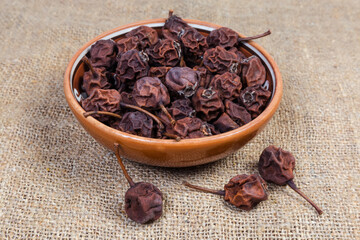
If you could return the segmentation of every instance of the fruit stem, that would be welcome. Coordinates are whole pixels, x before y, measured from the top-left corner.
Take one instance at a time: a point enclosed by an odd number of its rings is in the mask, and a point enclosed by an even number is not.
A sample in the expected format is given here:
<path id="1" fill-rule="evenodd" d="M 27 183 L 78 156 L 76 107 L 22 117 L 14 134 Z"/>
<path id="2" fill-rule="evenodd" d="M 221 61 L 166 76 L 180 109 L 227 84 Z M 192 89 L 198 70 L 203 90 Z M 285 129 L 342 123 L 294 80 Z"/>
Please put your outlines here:
<path id="1" fill-rule="evenodd" d="M 291 180 L 286 183 L 296 192 L 306 200 L 315 208 L 319 215 L 321 215 L 323 212 L 319 207 L 304 194 L 296 185 L 292 180 Z"/>
<path id="2" fill-rule="evenodd" d="M 221 190 L 214 190 L 198 186 L 194 185 L 191 184 L 185 181 L 184 180 L 183 184 L 188 187 L 201 191 L 205 192 L 219 195 L 224 196 L 225 196 L 225 191 Z"/>
<path id="3" fill-rule="evenodd" d="M 122 119 L 122 116 L 119 115 L 111 112 L 101 111 L 88 111 L 90 112 L 85 112 L 84 111 L 83 116 L 86 118 L 91 115 L 97 114 L 101 115 L 105 115 L 112 116 L 117 118 Z"/>
<path id="4" fill-rule="evenodd" d="M 249 37 L 239 38 L 238 37 L 238 41 L 247 41 L 260 38 L 263 37 L 264 37 L 271 34 L 271 31 L 269 30 L 261 34 Z"/>
<path id="5" fill-rule="evenodd" d="M 174 9 L 170 9 L 169 12 L 168 18 L 169 16 L 169 18 L 172 17 L 174 11 L 172 10 Z"/>
<path id="6" fill-rule="evenodd" d="M 115 148 L 115 153 L 119 163 L 123 172 L 125 177 L 129 183 L 131 188 L 132 187 L 136 185 L 135 184 L 132 179 L 128 174 L 126 169 L 123 163 L 119 153 L 120 147 L 121 146 L 117 143 L 114 144 Z"/>
<path id="7" fill-rule="evenodd" d="M 89 68 L 94 77 L 98 76 L 97 75 L 96 71 L 94 69 L 89 60 L 85 55 L 82 60 L 83 60 L 83 61 Z"/>
<path id="8" fill-rule="evenodd" d="M 162 133 L 163 135 L 168 137 L 172 139 L 175 139 L 178 143 L 181 139 L 181 137 L 177 136 L 177 135 L 166 132 Z"/>
<path id="9" fill-rule="evenodd" d="M 136 106 L 129 104 L 124 103 L 120 103 L 121 107 L 123 107 L 133 109 L 141 112 L 149 116 L 155 121 L 156 121 L 159 126 L 159 127 L 161 130 L 164 129 L 164 126 L 160 120 L 154 115 L 148 111 L 137 106 Z"/>
<path id="10" fill-rule="evenodd" d="M 176 124 L 176 120 L 174 119 L 173 118 L 171 115 L 162 103 L 159 104 L 159 105 L 161 109 L 165 114 L 168 118 L 173 126 Z"/>

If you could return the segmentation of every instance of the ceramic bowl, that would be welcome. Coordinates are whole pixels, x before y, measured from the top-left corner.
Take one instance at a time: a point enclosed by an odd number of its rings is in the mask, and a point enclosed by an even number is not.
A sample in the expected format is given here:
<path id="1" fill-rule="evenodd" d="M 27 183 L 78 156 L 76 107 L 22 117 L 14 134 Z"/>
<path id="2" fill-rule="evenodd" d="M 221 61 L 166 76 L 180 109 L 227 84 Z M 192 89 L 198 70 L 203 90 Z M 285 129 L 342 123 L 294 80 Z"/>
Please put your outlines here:
<path id="1" fill-rule="evenodd" d="M 282 79 L 278 68 L 276 64 L 269 54 L 260 46 L 253 41 L 245 42 L 241 50 L 246 56 L 256 55 L 260 58 L 265 66 L 267 74 L 266 79 L 269 79 L 269 88 L 272 92 L 271 100 L 265 110 L 256 118 L 249 123 L 237 129 L 224 133 L 218 135 L 194 139 L 184 139 L 179 142 L 171 140 L 147 138 L 133 135 L 111 128 L 91 117 L 83 117 L 84 110 L 79 103 L 81 99 L 80 90 L 81 77 L 84 72 L 84 66 L 81 60 L 89 50 L 92 44 L 101 39 L 112 39 L 117 40 L 126 33 L 139 26 L 144 25 L 160 30 L 166 19 L 154 19 L 134 23 L 121 26 L 100 35 L 90 41 L 80 48 L 73 57 L 68 65 L 64 78 L 64 90 L 66 98 L 70 108 L 77 119 L 83 127 L 94 139 L 107 148 L 113 151 L 115 142 L 121 144 L 121 153 L 123 157 L 138 162 L 150 165 L 169 167 L 185 167 L 203 164 L 215 161 L 223 158 L 237 151 L 259 133 L 265 126 L 274 114 L 278 107 L 282 96 Z M 221 26 L 203 21 L 184 19 L 185 21 L 205 35 L 206 35 L 212 30 L 221 27 Z"/>

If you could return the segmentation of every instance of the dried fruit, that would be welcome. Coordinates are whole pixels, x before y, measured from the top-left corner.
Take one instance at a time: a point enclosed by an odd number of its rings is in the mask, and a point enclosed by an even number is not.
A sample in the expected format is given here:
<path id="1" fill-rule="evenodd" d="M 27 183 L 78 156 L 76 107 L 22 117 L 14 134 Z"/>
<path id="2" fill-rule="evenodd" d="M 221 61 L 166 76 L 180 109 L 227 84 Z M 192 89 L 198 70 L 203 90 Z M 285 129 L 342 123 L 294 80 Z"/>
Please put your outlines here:
<path id="1" fill-rule="evenodd" d="M 241 71 L 241 66 L 238 57 L 234 52 L 228 51 L 225 48 L 218 46 L 217 47 L 206 50 L 204 54 L 204 64 L 210 72 L 217 72 L 218 74 L 222 74 L 226 72 L 229 72 L 237 74 Z"/>
<path id="2" fill-rule="evenodd" d="M 97 89 L 110 89 L 111 85 L 106 76 L 106 69 L 102 67 L 100 68 L 94 68 L 86 57 L 85 56 L 83 60 L 88 66 L 90 71 L 84 72 L 82 86 L 83 90 L 84 89 L 88 96 L 89 96 Z"/>
<path id="3" fill-rule="evenodd" d="M 233 73 L 227 72 L 225 73 L 220 75 L 216 75 L 212 80 L 209 86 L 213 88 L 214 90 L 218 91 L 219 94 L 223 100 L 226 99 L 232 100 L 237 99 L 240 95 L 240 93 L 242 86 L 241 80 L 239 76 Z"/>
<path id="4" fill-rule="evenodd" d="M 224 106 L 222 102 L 220 97 L 216 91 L 210 88 L 206 89 L 200 86 L 192 98 L 192 102 L 195 110 L 196 110 L 197 114 L 202 120 L 206 121 L 210 121 L 217 118 L 220 113 L 224 112 Z"/>
<path id="5" fill-rule="evenodd" d="M 234 177 L 224 186 L 224 190 L 220 190 L 218 191 L 202 187 L 197 186 L 184 182 L 185 186 L 196 189 L 201 191 L 215 194 L 219 195 L 224 196 L 224 200 L 237 207 L 241 209 L 249 211 L 249 210 L 253 209 L 256 205 L 262 201 L 267 200 L 268 196 L 267 191 L 267 186 L 265 182 L 259 175 L 255 174 L 250 175 L 242 174 Z"/>
<path id="6" fill-rule="evenodd" d="M 226 99 L 224 106 L 225 104 L 225 109 L 226 113 L 230 116 L 232 120 L 236 122 L 239 126 L 242 126 L 250 122 L 251 120 L 251 116 L 245 108 L 231 101 L 227 100 Z"/>
<path id="7" fill-rule="evenodd" d="M 232 120 L 229 116 L 228 114 L 224 113 L 214 122 L 214 126 L 222 133 L 233 130 L 239 127 L 239 125 Z"/>
<path id="8" fill-rule="evenodd" d="M 116 63 L 115 59 L 117 54 L 117 50 L 116 43 L 112 40 L 100 40 L 96 42 L 96 43 L 92 45 L 89 52 L 91 65 L 94 67 L 106 67 L 104 68 L 109 69 Z"/>
<path id="9" fill-rule="evenodd" d="M 150 58 L 151 63 L 155 65 L 156 66 L 167 66 L 172 67 L 176 66 L 179 62 L 181 57 L 181 48 L 179 43 L 175 41 L 168 39 L 162 39 L 164 40 L 160 40 L 155 44 L 146 50 L 146 52 Z"/>
<path id="10" fill-rule="evenodd" d="M 264 84 L 266 75 L 265 67 L 264 67 L 259 58 L 254 55 L 250 57 L 245 59 L 241 62 L 243 66 L 242 69 L 242 78 L 246 83 L 247 87 L 250 87 Z"/>
<path id="11" fill-rule="evenodd" d="M 235 31 L 226 27 L 222 27 L 211 31 L 206 40 L 209 46 L 209 47 L 213 47 L 220 46 L 224 48 L 229 48 L 234 46 L 237 44 L 239 36 L 238 35 Z"/>
<path id="12" fill-rule="evenodd" d="M 133 85 L 136 80 L 143 77 L 147 76 L 150 68 L 148 64 L 148 59 L 149 61 L 147 54 L 141 51 L 141 52 L 135 49 L 128 51 L 122 55 L 119 61 L 117 66 L 116 71 L 118 82 L 119 84 L 121 83 L 125 83 L 128 85 Z M 115 86 L 118 88 L 121 86 L 119 85 Z"/>
<path id="13" fill-rule="evenodd" d="M 175 67 L 171 69 L 170 69 L 168 73 L 166 74 L 165 83 L 169 90 L 187 98 L 192 96 L 195 92 L 197 88 L 199 85 L 199 74 L 195 71 L 190 68 L 186 67 Z"/>
<path id="14" fill-rule="evenodd" d="M 288 185 L 310 203 L 316 210 L 320 214 L 322 214 L 322 210 L 303 193 L 297 187 L 293 181 L 294 176 L 293 171 L 295 167 L 295 159 L 293 155 L 289 152 L 283 150 L 274 146 L 270 146 L 265 148 L 260 157 L 258 167 L 260 175 L 267 181 L 272 182 L 278 185 Z"/>
<path id="15" fill-rule="evenodd" d="M 119 92 L 113 89 L 96 89 L 88 98 L 84 99 L 81 103 L 85 111 L 103 111 L 110 112 L 114 113 L 120 110 L 120 105 L 121 97 Z M 95 117 L 100 121 L 107 121 L 109 118 L 109 116 L 103 115 L 96 115 Z"/>
<path id="16" fill-rule="evenodd" d="M 251 115 L 253 119 L 257 117 L 265 108 L 267 103 L 271 96 L 271 92 L 270 91 L 263 88 L 259 85 L 257 85 L 252 87 L 248 87 L 241 91 L 240 97 L 239 101 L 243 104 L 246 109 Z"/>
<path id="17" fill-rule="evenodd" d="M 114 147 L 117 159 L 127 180 L 129 183 L 130 187 L 125 194 L 125 210 L 129 218 L 138 223 L 145 224 L 156 220 L 161 217 L 162 213 L 163 205 L 163 196 L 161 191 L 157 187 L 150 183 L 140 182 L 134 183 L 132 179 L 127 172 L 120 156 L 120 145 L 116 143 Z"/>

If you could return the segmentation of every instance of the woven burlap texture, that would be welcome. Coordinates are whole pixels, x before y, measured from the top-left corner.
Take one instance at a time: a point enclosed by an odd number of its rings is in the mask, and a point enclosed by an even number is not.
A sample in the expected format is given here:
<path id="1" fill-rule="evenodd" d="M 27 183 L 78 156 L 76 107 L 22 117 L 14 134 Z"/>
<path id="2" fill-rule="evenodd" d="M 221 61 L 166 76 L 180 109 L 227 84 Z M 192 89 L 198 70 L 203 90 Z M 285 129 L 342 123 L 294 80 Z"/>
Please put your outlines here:
<path id="1" fill-rule="evenodd" d="M 0 239 L 245 239 L 359 239 L 360 214 L 360 174 L 359 143 L 360 97 L 359 93 L 360 79 L 359 51 L 360 1 L 279 1 L 119 1 L 20 1 L 6 0 L 1 3 L 0 18 Z M 64 71 L 71 57 L 84 43 L 105 31 L 127 23 L 166 16 L 170 8 L 183 17 L 207 21 L 232 28 L 246 35 L 253 35 L 272 29 L 272 35 L 256 41 L 272 55 L 280 68 L 284 82 L 284 93 L 280 108 L 261 134 L 235 154 L 214 163 L 186 169 L 171 169 L 146 166 L 126 160 L 124 162 L 134 179 L 152 182 L 164 192 L 164 215 L 157 221 L 148 225 L 138 225 L 125 216 L 123 198 L 128 186 L 113 153 L 102 147 L 81 128 L 67 105 L 62 88 Z M 320 217 L 312 207 L 288 187 L 281 187 L 269 184 L 269 199 L 248 212 L 229 206 L 219 196 L 197 192 L 180 185 L 184 180 L 220 190 L 233 175 L 254 173 L 260 152 L 271 143 L 293 152 L 297 160 L 295 183 L 324 210 Z"/>

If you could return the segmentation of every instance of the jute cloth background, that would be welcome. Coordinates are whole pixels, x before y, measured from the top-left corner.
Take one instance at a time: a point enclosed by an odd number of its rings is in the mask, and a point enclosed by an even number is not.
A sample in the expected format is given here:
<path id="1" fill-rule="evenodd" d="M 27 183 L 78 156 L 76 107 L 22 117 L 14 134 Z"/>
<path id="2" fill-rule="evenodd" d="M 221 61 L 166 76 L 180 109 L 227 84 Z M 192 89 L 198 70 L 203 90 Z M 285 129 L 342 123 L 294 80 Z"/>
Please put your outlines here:
<path id="1" fill-rule="evenodd" d="M 24 1 L 2 0 L 0 13 L 0 239 L 67 239 L 71 238 L 92 239 L 325 239 L 359 239 L 360 214 L 360 173 L 359 144 L 360 96 L 359 92 L 360 78 L 360 1 L 219 1 L 215 0 L 198 2 L 190 1 Z M 165 199 L 163 217 L 150 225 L 138 225 L 128 219 L 124 213 L 123 198 L 128 186 L 113 153 L 103 148 L 82 129 L 68 108 L 62 89 L 64 72 L 70 58 L 84 43 L 103 32 L 121 25 L 145 19 L 166 17 L 170 8 L 183 17 L 203 20 L 229 27 L 249 36 L 271 29 L 272 35 L 256 41 L 270 53 L 278 64 L 284 80 L 284 94 L 280 108 L 262 133 L 237 153 L 214 163 L 186 169 L 170 169 L 146 166 L 125 160 L 125 164 L 134 179 L 152 182 L 163 191 Z M 261 151 L 271 143 L 293 152 L 297 160 L 295 183 L 325 211 L 320 217 L 312 207 L 288 187 L 281 187 L 269 184 L 269 199 L 250 212 L 239 210 L 225 204 L 219 196 L 192 191 L 181 185 L 183 180 L 219 189 L 234 175 L 257 172 L 256 165 Z"/>

